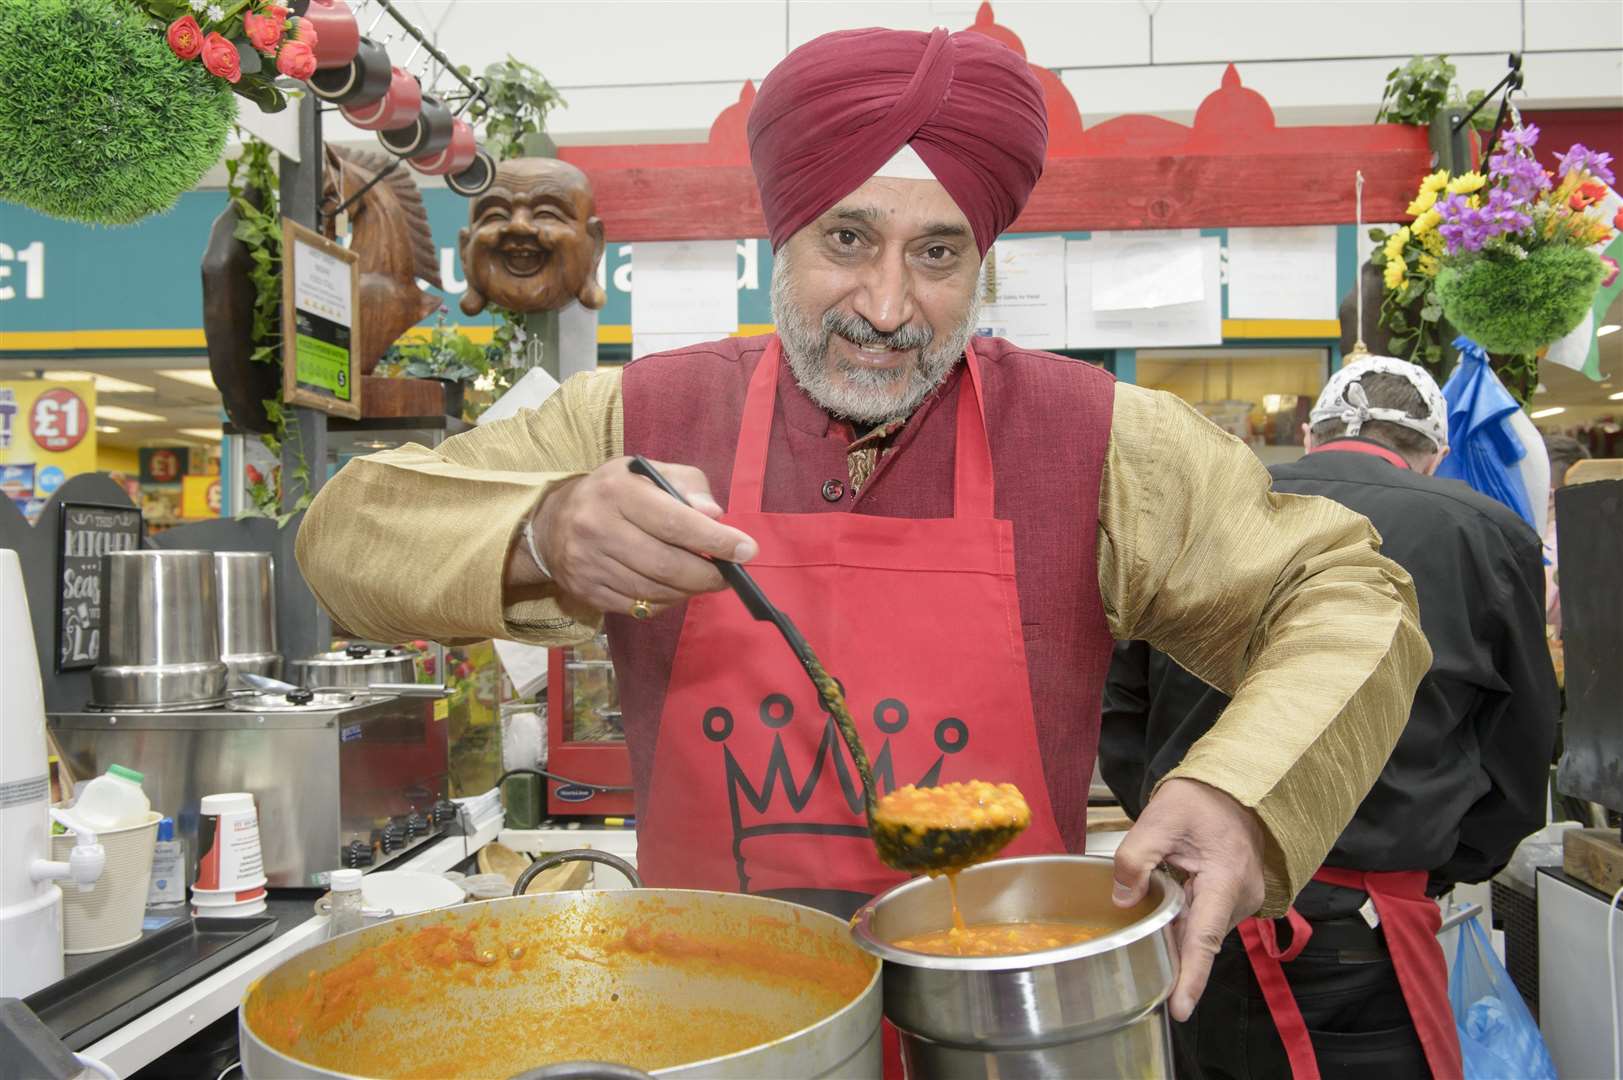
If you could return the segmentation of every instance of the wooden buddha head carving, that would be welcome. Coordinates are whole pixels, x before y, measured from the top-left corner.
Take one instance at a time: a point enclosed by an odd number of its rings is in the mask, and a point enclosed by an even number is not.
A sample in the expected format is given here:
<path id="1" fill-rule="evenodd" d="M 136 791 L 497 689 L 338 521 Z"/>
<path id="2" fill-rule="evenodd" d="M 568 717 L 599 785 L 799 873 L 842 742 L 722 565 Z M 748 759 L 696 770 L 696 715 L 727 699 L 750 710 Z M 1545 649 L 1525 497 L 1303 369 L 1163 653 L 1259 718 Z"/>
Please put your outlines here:
<path id="1" fill-rule="evenodd" d="M 587 308 L 600 309 L 606 295 L 595 279 L 595 269 L 604 249 L 604 225 L 595 215 L 595 201 L 588 178 L 575 166 L 555 159 L 521 158 L 499 162 L 491 187 L 471 202 L 469 227 L 458 234 L 468 288 L 459 305 L 467 315 L 477 315 L 491 302 L 515 312 L 527 313 L 561 309 L 577 298 Z"/>

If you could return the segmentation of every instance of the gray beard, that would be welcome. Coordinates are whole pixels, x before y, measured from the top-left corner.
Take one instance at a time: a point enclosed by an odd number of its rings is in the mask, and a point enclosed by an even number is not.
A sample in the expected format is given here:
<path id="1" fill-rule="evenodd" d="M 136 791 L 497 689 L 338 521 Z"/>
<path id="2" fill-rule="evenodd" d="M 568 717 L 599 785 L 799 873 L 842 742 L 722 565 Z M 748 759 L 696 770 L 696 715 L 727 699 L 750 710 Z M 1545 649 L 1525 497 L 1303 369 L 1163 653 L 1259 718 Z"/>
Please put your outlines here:
<path id="1" fill-rule="evenodd" d="M 799 386 L 822 408 L 836 416 L 864 425 L 881 425 L 904 419 L 941 385 L 964 352 L 978 322 L 980 291 L 977 286 L 965 318 L 950 334 L 938 340 L 929 328 L 903 327 L 888 333 L 880 332 L 860 316 L 831 309 L 814 321 L 795 303 L 791 293 L 790 275 L 781 262 L 774 272 L 771 295 L 773 316 L 786 358 Z M 832 371 L 828 359 L 829 339 L 836 333 L 856 344 L 918 350 L 918 362 L 902 369 L 878 370 L 841 360 Z"/>

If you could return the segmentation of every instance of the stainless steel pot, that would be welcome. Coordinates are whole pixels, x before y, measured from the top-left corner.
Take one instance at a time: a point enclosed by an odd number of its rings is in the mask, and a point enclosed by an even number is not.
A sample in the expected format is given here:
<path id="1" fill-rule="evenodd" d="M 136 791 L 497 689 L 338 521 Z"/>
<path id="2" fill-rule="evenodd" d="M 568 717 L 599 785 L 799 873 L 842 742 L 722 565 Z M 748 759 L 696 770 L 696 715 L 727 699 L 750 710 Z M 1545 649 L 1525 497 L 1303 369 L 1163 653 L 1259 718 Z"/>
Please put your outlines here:
<path id="1" fill-rule="evenodd" d="M 288 681 L 305 688 L 338 688 L 364 690 L 374 684 L 409 684 L 417 681 L 413 656 L 405 649 L 354 644 L 341 651 L 328 652 L 288 662 Z"/>
<path id="2" fill-rule="evenodd" d="M 1147 899 L 1133 909 L 1116 909 L 1111 902 L 1113 863 L 1104 857 L 1063 855 L 997 860 L 965 870 L 958 878 L 959 903 L 965 922 L 1077 921 L 1109 928 L 1093 940 L 1070 946 L 1014 956 L 972 957 L 933 956 L 894 947 L 892 941 L 952 926 L 948 885 L 944 879 L 915 878 L 877 897 L 858 911 L 852 933 L 858 944 L 884 961 L 884 1014 L 901 1031 L 903 1056 L 910 1076 L 936 1078 L 1046 1077 L 1053 1076 L 1167 1077 L 1172 1073 L 1170 1033 L 1164 1005 L 1178 973 L 1171 923 L 1183 906 L 1183 890 L 1166 872 L 1155 872 Z"/>
<path id="3" fill-rule="evenodd" d="M 92 705 L 99 708 L 135 711 L 200 707 L 219 703 L 225 696 L 228 669 L 221 660 L 214 556 L 210 551 L 140 550 L 110 553 L 104 557 L 104 621 L 99 663 L 91 672 Z"/>
<path id="4" fill-rule="evenodd" d="M 240 675 L 244 672 L 274 678 L 280 675 L 282 659 L 277 649 L 274 598 L 274 566 L 272 556 L 264 552 L 221 552 L 214 555 L 218 604 L 221 657 L 234 684 L 241 685 Z"/>
<path id="5" fill-rule="evenodd" d="M 783 1034 L 733 1052 L 653 1068 L 653 1076 L 723 1078 L 880 1077 L 880 966 L 851 943 L 846 922 L 805 907 L 763 897 L 680 890 L 636 889 L 526 895 L 422 913 L 349 933 L 293 957 L 248 989 L 238 1016 L 243 1072 L 251 1080 L 411 1075 L 514 1076 L 546 1063 L 541 1041 L 566 1031 L 589 1052 L 569 1055 L 610 1060 L 638 1042 L 615 1026 L 647 1017 L 644 1050 L 668 1055 L 700 1028 L 732 1032 L 768 1022 Z M 635 1076 L 633 1069 L 585 1070 L 579 1063 L 541 1075 Z M 704 956 L 686 952 L 691 943 L 704 944 Z M 840 979 L 818 976 L 837 969 Z"/>

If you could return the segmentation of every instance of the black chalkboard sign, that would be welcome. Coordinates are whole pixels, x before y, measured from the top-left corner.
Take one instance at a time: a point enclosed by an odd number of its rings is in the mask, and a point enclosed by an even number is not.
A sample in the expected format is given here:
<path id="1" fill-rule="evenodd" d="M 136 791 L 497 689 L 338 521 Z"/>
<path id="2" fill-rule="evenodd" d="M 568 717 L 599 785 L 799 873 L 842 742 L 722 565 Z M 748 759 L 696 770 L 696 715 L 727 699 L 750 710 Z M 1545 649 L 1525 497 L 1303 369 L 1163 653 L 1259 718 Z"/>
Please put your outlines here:
<path id="1" fill-rule="evenodd" d="M 144 530 L 141 510 L 129 507 L 63 503 L 61 508 L 56 589 L 55 594 L 57 658 L 57 672 L 95 667 L 99 656 L 103 614 L 103 556 L 111 552 L 140 549 Z"/>

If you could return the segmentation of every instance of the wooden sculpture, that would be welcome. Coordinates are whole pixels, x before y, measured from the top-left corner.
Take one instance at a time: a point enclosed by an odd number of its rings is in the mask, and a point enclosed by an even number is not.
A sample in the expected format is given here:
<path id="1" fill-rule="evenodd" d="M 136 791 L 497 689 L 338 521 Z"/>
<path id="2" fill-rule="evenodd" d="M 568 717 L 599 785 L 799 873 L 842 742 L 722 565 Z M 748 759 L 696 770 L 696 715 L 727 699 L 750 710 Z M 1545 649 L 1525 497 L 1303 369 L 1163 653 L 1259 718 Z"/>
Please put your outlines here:
<path id="1" fill-rule="evenodd" d="M 418 279 L 440 288 L 437 254 L 422 197 L 408 170 L 398 167 L 374 185 L 347 211 L 351 237 L 349 248 L 359 256 L 360 298 L 366 312 L 358 354 L 362 374 L 370 374 L 391 344 L 440 305 L 440 298 L 418 287 Z M 336 209 L 379 175 L 394 159 L 382 153 L 327 146 L 321 221 L 328 237 L 336 236 Z"/>
<path id="2" fill-rule="evenodd" d="M 257 290 L 250 276 L 254 263 L 246 245 L 234 236 L 239 216 L 230 201 L 213 223 L 201 265 L 204 333 L 211 374 L 232 424 L 251 433 L 268 433 L 275 428 L 266 415 L 264 400 L 279 398 L 282 379 L 278 365 L 251 361 L 254 345 L 251 334 Z M 261 192 L 249 187 L 243 195 L 254 207 L 262 206 Z"/>
<path id="3" fill-rule="evenodd" d="M 595 279 L 595 269 L 604 249 L 604 227 L 595 214 L 595 201 L 590 181 L 579 168 L 557 159 L 519 158 L 499 163 L 492 186 L 470 203 L 470 226 L 458 234 L 468 288 L 459 304 L 465 314 L 478 315 L 490 302 L 520 314 L 560 310 L 578 299 L 587 309 L 601 309 L 607 297 Z"/>

